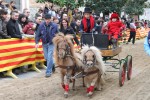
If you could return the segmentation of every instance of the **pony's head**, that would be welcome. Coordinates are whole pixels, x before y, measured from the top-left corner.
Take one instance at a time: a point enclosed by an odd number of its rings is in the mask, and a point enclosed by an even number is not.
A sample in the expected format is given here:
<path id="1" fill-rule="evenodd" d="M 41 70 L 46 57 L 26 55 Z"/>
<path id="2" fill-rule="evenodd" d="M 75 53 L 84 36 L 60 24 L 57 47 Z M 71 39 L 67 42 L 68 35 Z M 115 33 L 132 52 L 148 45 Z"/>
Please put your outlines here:
<path id="1" fill-rule="evenodd" d="M 69 45 L 65 39 L 61 41 L 60 41 L 57 46 L 57 49 L 58 57 L 62 59 L 66 57 L 66 55 L 70 54 L 70 49 Z"/>
<path id="2" fill-rule="evenodd" d="M 84 52 L 83 58 L 83 62 L 88 68 L 94 66 L 96 62 L 96 56 L 92 50 L 90 48 L 85 54 Z"/>
<path id="3" fill-rule="evenodd" d="M 71 44 L 71 38 L 73 37 L 69 36 L 65 36 L 61 33 L 60 33 L 55 36 L 57 37 L 54 37 L 53 42 L 55 46 L 55 48 L 57 55 L 60 59 L 64 59 L 66 56 L 71 54 L 71 49 L 73 44 Z"/>
<path id="4" fill-rule="evenodd" d="M 102 58 L 101 51 L 97 48 L 94 46 L 89 47 L 88 45 L 84 46 L 83 45 L 81 52 L 83 62 L 85 66 L 83 67 L 86 68 L 97 67 L 103 74 L 105 70 L 105 68 L 104 63 Z"/>

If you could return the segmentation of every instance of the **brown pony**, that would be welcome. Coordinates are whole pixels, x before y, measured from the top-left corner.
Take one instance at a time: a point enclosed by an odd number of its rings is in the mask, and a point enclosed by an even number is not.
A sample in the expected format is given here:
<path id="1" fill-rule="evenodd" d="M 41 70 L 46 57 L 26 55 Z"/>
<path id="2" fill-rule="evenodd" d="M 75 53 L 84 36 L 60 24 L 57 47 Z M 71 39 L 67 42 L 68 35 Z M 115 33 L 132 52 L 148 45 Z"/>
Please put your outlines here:
<path id="1" fill-rule="evenodd" d="M 71 40 L 72 38 L 73 40 L 73 36 L 67 35 L 65 36 L 64 34 L 60 33 L 56 35 L 53 40 L 54 46 L 54 58 L 56 66 L 58 66 L 60 68 L 61 76 L 61 81 L 62 87 L 63 87 L 65 91 L 64 96 L 67 97 L 68 97 L 69 85 L 72 75 L 73 77 L 75 73 L 75 70 L 76 66 L 80 66 L 80 62 L 79 64 L 80 61 L 76 58 L 78 58 L 75 54 L 74 50 L 74 46 Z M 75 85 L 75 80 L 73 80 L 73 89 L 76 87 L 74 87 Z"/>
<path id="2" fill-rule="evenodd" d="M 85 77 L 84 76 L 85 82 L 85 84 L 87 88 L 87 95 L 90 96 L 93 94 L 94 88 L 99 89 L 97 90 L 101 90 L 104 83 L 104 81 L 103 76 L 105 72 L 105 68 L 104 63 L 102 59 L 101 53 L 99 49 L 94 46 L 88 47 L 90 46 L 83 46 L 82 51 L 81 49 L 81 54 L 83 58 L 82 57 L 83 63 L 86 66 L 83 66 Z"/>

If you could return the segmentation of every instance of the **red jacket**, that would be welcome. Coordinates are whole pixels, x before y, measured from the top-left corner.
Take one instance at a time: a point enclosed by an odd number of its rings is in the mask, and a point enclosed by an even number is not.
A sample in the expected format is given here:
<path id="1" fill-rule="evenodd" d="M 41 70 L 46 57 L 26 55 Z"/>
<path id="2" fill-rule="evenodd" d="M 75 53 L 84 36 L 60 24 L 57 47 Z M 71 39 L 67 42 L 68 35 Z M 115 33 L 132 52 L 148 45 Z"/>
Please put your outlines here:
<path id="1" fill-rule="evenodd" d="M 108 24 L 108 32 L 107 33 L 109 34 L 109 38 L 113 37 L 112 36 L 116 39 L 118 39 L 118 36 L 122 34 L 121 33 L 122 29 L 126 26 L 119 20 L 118 20 L 115 22 L 110 21 Z"/>
<path id="2" fill-rule="evenodd" d="M 87 32 L 88 30 L 92 31 L 92 30 L 95 26 L 95 21 L 93 17 L 94 16 L 90 16 L 90 23 L 88 23 L 86 18 L 84 17 L 83 17 L 81 25 L 83 27 L 81 27 L 84 32 Z M 90 24 L 90 29 L 88 29 L 88 24 Z"/>
<path id="3" fill-rule="evenodd" d="M 33 27 L 34 23 L 30 22 L 26 25 L 25 26 L 22 31 L 26 34 L 33 35 L 34 35 L 34 32 Z"/>

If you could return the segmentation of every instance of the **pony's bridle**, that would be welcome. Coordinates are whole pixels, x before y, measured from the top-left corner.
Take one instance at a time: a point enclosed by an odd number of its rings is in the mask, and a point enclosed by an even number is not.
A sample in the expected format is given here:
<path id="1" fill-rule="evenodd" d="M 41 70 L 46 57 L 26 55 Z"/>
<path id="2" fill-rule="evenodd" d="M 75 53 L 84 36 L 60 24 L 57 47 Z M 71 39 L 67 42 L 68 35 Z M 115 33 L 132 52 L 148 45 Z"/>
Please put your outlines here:
<path id="1" fill-rule="evenodd" d="M 93 59 L 94 58 L 93 60 L 87 60 L 85 54 L 90 51 L 94 52 L 92 50 L 88 50 L 84 55 L 83 64 L 87 65 L 85 64 L 89 61 L 93 62 L 93 65 L 97 64 L 96 63 L 96 56 L 93 52 L 94 55 Z"/>
<path id="2" fill-rule="evenodd" d="M 67 44 L 66 40 L 64 40 L 59 42 L 58 41 L 58 45 L 60 42 L 65 42 L 65 47 L 67 48 L 59 48 L 57 45 L 57 51 L 58 53 L 60 49 L 61 49 L 65 51 L 65 57 L 68 55 L 70 55 L 70 47 L 68 43 Z"/>

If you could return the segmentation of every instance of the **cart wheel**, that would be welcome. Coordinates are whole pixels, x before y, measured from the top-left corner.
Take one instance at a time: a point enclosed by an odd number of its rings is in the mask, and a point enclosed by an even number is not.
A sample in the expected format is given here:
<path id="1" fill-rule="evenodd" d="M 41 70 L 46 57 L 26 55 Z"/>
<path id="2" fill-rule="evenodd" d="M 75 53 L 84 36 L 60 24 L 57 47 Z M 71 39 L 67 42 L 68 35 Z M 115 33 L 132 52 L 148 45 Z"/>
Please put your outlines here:
<path id="1" fill-rule="evenodd" d="M 128 56 L 127 67 L 127 79 L 130 80 L 131 79 L 132 71 L 132 57 L 130 56 Z"/>
<path id="2" fill-rule="evenodd" d="M 126 65 L 124 61 L 121 63 L 121 65 L 119 71 L 119 85 L 122 86 L 124 85 L 126 72 Z"/>

